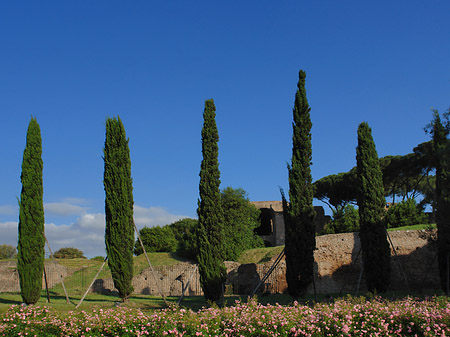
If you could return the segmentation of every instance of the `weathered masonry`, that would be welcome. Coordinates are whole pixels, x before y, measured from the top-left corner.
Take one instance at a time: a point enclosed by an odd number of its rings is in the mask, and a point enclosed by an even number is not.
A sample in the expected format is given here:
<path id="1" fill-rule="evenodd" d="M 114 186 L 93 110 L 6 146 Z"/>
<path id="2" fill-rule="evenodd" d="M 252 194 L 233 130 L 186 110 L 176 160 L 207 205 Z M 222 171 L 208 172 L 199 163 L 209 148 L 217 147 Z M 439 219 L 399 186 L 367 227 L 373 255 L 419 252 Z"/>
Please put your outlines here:
<path id="1" fill-rule="evenodd" d="M 257 234 L 261 236 L 267 246 L 277 246 L 285 244 L 285 233 L 282 202 L 280 201 L 255 201 L 251 203 L 257 208 L 261 210 L 261 223 L 260 227 L 256 229 Z M 313 206 L 316 213 L 315 219 L 316 233 L 321 232 L 328 221 L 330 221 L 330 217 L 325 215 L 324 210 L 322 206 Z"/>

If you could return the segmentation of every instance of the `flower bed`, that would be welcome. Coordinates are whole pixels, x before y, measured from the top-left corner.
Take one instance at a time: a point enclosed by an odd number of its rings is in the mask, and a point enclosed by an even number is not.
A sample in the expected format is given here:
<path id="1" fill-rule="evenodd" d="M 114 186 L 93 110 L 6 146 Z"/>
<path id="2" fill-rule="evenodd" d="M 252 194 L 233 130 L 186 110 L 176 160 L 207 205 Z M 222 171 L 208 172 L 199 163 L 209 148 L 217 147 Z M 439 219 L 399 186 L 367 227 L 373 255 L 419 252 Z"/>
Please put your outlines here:
<path id="1" fill-rule="evenodd" d="M 219 309 L 215 308 L 203 309 L 198 312 L 175 308 L 154 311 L 150 313 L 124 308 L 73 312 L 63 315 L 50 311 L 45 307 L 32 306 L 28 307 L 12 306 L 9 311 L 1 316 L 0 336 L 117 336 L 295 336 L 450 336 L 450 303 L 448 299 L 434 297 L 426 300 L 416 300 L 409 298 L 401 300 L 389 301 L 378 298 L 367 301 L 362 298 L 352 298 L 340 299 L 332 303 L 321 303 L 310 306 L 301 305 L 297 303 L 291 306 L 271 305 L 261 305 L 254 301 L 247 303 L 236 302 L 234 306 Z"/>

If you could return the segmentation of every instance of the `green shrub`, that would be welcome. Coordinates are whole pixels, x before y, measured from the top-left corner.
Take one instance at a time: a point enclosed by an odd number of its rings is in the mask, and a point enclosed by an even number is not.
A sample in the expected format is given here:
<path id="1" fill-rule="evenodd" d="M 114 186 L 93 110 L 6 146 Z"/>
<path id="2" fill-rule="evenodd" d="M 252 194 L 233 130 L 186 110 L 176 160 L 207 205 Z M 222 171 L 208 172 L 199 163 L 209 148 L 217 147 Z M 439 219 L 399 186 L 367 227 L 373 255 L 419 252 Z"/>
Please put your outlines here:
<path id="1" fill-rule="evenodd" d="M 186 218 L 175 222 L 170 225 L 169 226 L 173 229 L 175 237 L 178 242 L 178 245 L 176 251 L 179 256 L 187 258 L 192 260 L 196 260 L 198 251 L 197 248 L 197 244 L 196 229 L 198 225 L 198 219 Z"/>
<path id="2" fill-rule="evenodd" d="M 140 237 L 145 248 L 146 252 L 175 252 L 177 248 L 177 241 L 175 237 L 174 232 L 168 225 L 162 227 L 158 226 L 152 227 L 146 227 L 142 228 L 139 232 Z M 136 240 L 134 250 L 134 254 L 137 255 L 143 254 L 143 250 L 139 241 L 140 240 Z"/>
<path id="3" fill-rule="evenodd" d="M 264 247 L 263 240 L 255 233 L 255 229 L 260 226 L 260 215 L 261 211 L 251 204 L 248 198 L 247 193 L 243 188 L 239 188 L 235 189 L 231 187 L 227 187 L 222 190 L 221 195 L 221 202 L 224 215 L 224 225 L 225 236 L 224 240 L 225 260 L 232 261 L 237 261 L 242 252 L 248 249 Z"/>
<path id="4" fill-rule="evenodd" d="M 82 251 L 76 248 L 70 247 L 66 247 L 68 248 L 62 248 L 58 250 L 54 253 L 54 257 L 57 258 L 66 259 L 70 259 L 79 258 L 86 259 Z"/>
<path id="5" fill-rule="evenodd" d="M 387 228 L 394 228 L 413 225 L 424 224 L 428 222 L 428 217 L 424 214 L 423 210 L 418 207 L 414 199 L 408 199 L 396 204 L 395 204 L 389 208 L 385 217 L 384 220 L 386 224 Z"/>
<path id="6" fill-rule="evenodd" d="M 105 259 L 105 257 L 101 256 L 96 256 L 90 259 L 91 260 L 95 261 L 99 261 L 103 262 Z"/>
<path id="7" fill-rule="evenodd" d="M 0 259 L 8 259 L 16 257 L 17 254 L 16 249 L 14 246 L 6 244 L 2 244 L 1 246 L 0 244 Z"/>
<path id="8" fill-rule="evenodd" d="M 357 209 L 352 205 L 348 204 L 345 206 L 338 206 L 336 210 L 333 210 L 333 217 L 331 221 L 325 225 L 324 234 L 335 234 L 340 233 L 359 232 L 359 213 Z"/>

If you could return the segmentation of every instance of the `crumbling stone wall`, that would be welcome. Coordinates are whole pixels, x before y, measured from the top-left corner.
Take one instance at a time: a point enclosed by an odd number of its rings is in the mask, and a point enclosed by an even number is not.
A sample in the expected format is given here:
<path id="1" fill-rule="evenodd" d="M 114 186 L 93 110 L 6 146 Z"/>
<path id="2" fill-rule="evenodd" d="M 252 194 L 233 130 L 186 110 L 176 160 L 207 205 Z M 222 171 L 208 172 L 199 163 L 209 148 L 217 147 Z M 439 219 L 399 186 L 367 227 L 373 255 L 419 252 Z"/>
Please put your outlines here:
<path id="1" fill-rule="evenodd" d="M 317 293 L 328 293 L 351 292 L 356 291 L 362 264 L 360 250 L 361 246 L 358 233 L 344 233 L 327 235 L 316 237 L 315 266 L 315 285 Z M 410 289 L 417 290 L 422 286 L 426 289 L 439 289 L 439 280 L 436 260 L 432 263 L 436 253 L 435 247 L 427 242 L 426 231 L 394 231 L 389 234 L 398 257 L 395 256 L 394 249 L 391 248 L 391 261 L 392 269 L 390 290 L 407 289 L 407 284 Z M 185 295 L 202 295 L 198 273 L 195 266 L 187 263 L 171 267 L 154 267 L 158 286 L 148 268 L 134 278 L 133 283 L 135 293 L 159 295 L 158 287 L 165 296 L 180 296 L 182 287 L 181 280 L 186 284 L 189 277 L 190 283 Z M 234 262 L 226 262 L 228 273 L 226 291 L 230 293 L 246 295 L 251 294 L 263 277 L 272 266 L 277 257 L 273 257 L 271 261 L 264 264 L 241 264 Z M 285 273 L 285 262 L 283 258 L 258 291 L 264 293 L 284 293 L 287 288 Z M 111 278 L 103 281 L 102 286 L 92 289 L 98 292 L 107 292 L 114 291 Z M 365 280 L 362 276 L 360 287 L 361 292 L 365 291 Z M 312 284 L 308 292 L 314 293 Z M 430 266 L 429 275 L 423 280 Z"/>
<path id="2" fill-rule="evenodd" d="M 17 269 L 17 262 L 13 260 L 0 261 L 0 292 L 20 292 L 19 276 Z M 55 262 L 51 261 L 45 261 L 45 269 L 47 273 L 47 279 L 48 287 L 51 288 L 57 284 L 61 282 L 61 276 L 64 278 L 70 274 L 69 270 L 65 267 L 60 265 Z M 42 283 L 45 288 L 45 282 L 44 277 Z"/>
<path id="3" fill-rule="evenodd" d="M 317 293 L 329 293 L 350 292 L 356 291 L 362 264 L 360 250 L 360 243 L 358 233 L 347 233 L 320 236 L 316 237 L 315 266 L 315 285 Z M 436 247 L 428 242 L 426 231 L 395 231 L 389 233 L 399 259 L 395 257 L 394 250 L 391 249 L 391 263 L 392 269 L 390 290 L 407 289 L 407 285 L 403 276 L 403 272 L 411 290 L 419 290 L 422 286 L 426 289 L 440 289 L 436 256 Z M 148 268 L 133 278 L 133 284 L 136 294 L 146 294 L 159 296 L 161 291 L 165 296 L 180 296 L 182 292 L 182 287 L 187 285 L 185 296 L 202 295 L 198 272 L 195 265 L 188 263 L 182 263 L 174 266 L 166 266 L 154 267 L 155 275 Z M 226 262 L 228 273 L 226 292 L 245 295 L 250 294 L 271 267 L 276 259 L 276 257 L 264 264 L 246 264 L 242 265 L 236 262 Z M 18 277 L 14 260 L 0 262 L 0 291 L 19 292 Z M 259 290 L 263 293 L 282 293 L 286 291 L 287 285 L 285 275 L 285 263 L 284 258 Z M 91 290 L 100 293 L 110 293 L 115 292 L 112 278 L 95 280 Z M 67 273 L 64 267 L 50 263 L 45 265 L 49 276 L 51 268 L 56 268 L 55 277 L 49 279 L 50 288 L 59 282 L 59 274 Z M 363 276 L 360 288 L 361 292 L 366 290 Z M 308 292 L 313 293 L 312 285 Z"/>

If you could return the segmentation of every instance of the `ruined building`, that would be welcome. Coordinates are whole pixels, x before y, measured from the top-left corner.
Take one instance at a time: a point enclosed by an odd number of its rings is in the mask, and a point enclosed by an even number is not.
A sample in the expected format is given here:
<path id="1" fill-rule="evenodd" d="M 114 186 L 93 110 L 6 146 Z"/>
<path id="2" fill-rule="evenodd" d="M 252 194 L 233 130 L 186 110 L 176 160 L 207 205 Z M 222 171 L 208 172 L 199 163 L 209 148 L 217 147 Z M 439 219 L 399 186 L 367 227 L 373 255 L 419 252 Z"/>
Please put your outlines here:
<path id="1" fill-rule="evenodd" d="M 261 226 L 255 230 L 261 237 L 267 246 L 277 246 L 285 244 L 285 233 L 282 201 L 255 201 L 251 203 L 257 208 L 261 210 Z M 330 216 L 326 216 L 322 206 L 313 206 L 316 213 L 315 219 L 316 233 L 322 232 L 325 224 L 330 220 Z"/>

